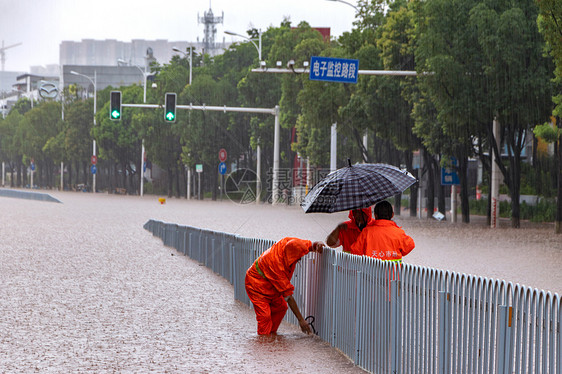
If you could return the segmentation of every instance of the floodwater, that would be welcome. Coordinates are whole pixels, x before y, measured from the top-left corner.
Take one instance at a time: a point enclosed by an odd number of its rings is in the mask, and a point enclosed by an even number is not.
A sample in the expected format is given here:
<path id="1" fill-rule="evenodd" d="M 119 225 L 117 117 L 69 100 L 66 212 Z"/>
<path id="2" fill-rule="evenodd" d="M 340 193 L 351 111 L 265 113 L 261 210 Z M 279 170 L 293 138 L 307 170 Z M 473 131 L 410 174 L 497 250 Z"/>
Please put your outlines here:
<path id="1" fill-rule="evenodd" d="M 151 218 L 212 226 L 217 217 L 221 222 L 218 229 L 234 231 L 240 225 L 235 204 L 218 204 L 173 200 L 164 205 L 158 204 L 157 198 L 75 193 L 50 193 L 63 204 L 0 197 L 0 373 L 141 372 L 176 373 L 297 373 L 324 372 L 359 373 L 363 372 L 343 355 L 316 337 L 304 335 L 295 327 L 284 322 L 276 340 L 258 339 L 254 312 L 245 305 L 234 300 L 232 286 L 210 270 L 162 245 L 161 241 L 141 227 Z M 253 234 L 259 235 L 261 227 L 254 227 Z M 229 216 L 220 216 L 223 210 L 229 211 Z M 234 220 L 228 224 L 225 220 L 229 217 Z"/>
<path id="2" fill-rule="evenodd" d="M 315 337 L 303 335 L 295 326 L 283 323 L 278 337 L 272 340 L 257 338 L 254 311 L 234 299 L 231 285 L 210 270 L 166 247 L 141 226 L 150 219 L 275 240 L 289 235 L 320 241 L 340 222 L 348 218 L 346 213 L 305 215 L 299 207 L 240 205 L 227 201 L 218 202 L 169 199 L 162 205 L 155 196 L 124 196 L 68 192 L 48 192 L 63 204 L 0 197 L 0 373 L 25 372 L 135 372 L 198 373 L 233 372 L 288 373 L 364 373 L 341 353 Z M 481 218 L 468 225 L 407 217 L 403 215 L 395 219 L 416 241 L 416 249 L 404 259 L 409 263 L 505 280 L 562 294 L 562 236 L 554 234 L 554 226 L 523 223 L 524 229 L 510 229 L 508 221 L 501 221 L 501 228 L 493 230 L 486 227 Z"/>

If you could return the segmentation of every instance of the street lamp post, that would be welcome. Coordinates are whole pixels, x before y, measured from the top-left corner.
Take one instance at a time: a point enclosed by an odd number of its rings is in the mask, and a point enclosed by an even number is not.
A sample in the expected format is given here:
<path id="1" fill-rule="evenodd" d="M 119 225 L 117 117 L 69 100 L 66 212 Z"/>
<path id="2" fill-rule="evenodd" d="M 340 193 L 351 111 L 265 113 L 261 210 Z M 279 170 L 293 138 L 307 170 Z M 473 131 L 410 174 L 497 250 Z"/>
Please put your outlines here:
<path id="1" fill-rule="evenodd" d="M 192 83 L 192 63 L 193 51 L 193 47 L 191 46 L 189 46 L 189 58 L 188 58 L 189 64 L 189 85 L 193 84 Z M 172 50 L 179 53 L 183 54 L 186 58 L 188 57 L 186 53 L 176 47 L 172 47 Z"/>
<path id="2" fill-rule="evenodd" d="M 142 198 L 144 189 L 144 170 L 145 154 L 144 139 L 142 139 L 141 153 L 140 174 L 140 195 Z M 143 84 L 143 103 L 146 104 L 147 82 L 147 77 L 154 74 L 146 71 L 146 64 L 144 69 L 137 65 L 132 65 L 139 69 L 142 74 L 144 79 Z M 118 62 L 127 63 L 123 60 L 118 58 Z"/>
<path id="3" fill-rule="evenodd" d="M 330 163 L 330 167 L 331 171 L 336 170 L 337 166 L 336 161 L 337 163 L 337 123 L 333 123 L 331 130 L 331 142 Z M 359 12 L 359 9 L 353 4 L 343 0 L 325 0 L 329 1 L 342 3 L 354 8 L 357 13 Z M 366 131 L 363 138 L 363 143 L 366 150 L 367 148 L 367 131 Z"/>
<path id="4" fill-rule="evenodd" d="M 94 71 L 94 77 L 93 79 L 90 77 L 86 75 L 79 73 L 75 71 L 70 71 L 70 74 L 79 76 L 83 77 L 87 79 L 93 84 L 94 90 L 94 110 L 93 115 L 94 113 L 93 122 L 94 126 L 96 126 L 96 121 L 95 114 L 96 116 L 97 98 L 97 75 L 95 69 Z M 92 192 L 96 194 L 96 173 L 93 173 L 92 188 L 93 186 Z M 96 156 L 96 141 L 97 140 L 93 139 L 93 156 Z"/>
<path id="5" fill-rule="evenodd" d="M 346 1 L 342 0 L 325 0 L 327 1 L 338 2 L 346 4 L 352 7 L 358 12 L 359 12 L 359 9 L 354 5 Z"/>
<path id="6" fill-rule="evenodd" d="M 192 81 L 192 73 L 193 67 L 192 69 L 193 53 L 193 47 L 189 45 L 189 56 L 188 60 L 189 64 L 189 84 L 191 87 Z M 187 172 L 187 184 L 186 199 L 190 201 L 191 189 L 190 191 L 191 183 L 191 168 L 188 166 L 186 166 Z M 186 58 L 188 57 L 186 53 L 176 47 L 172 47 L 172 50 L 179 53 L 183 54 Z"/>
<path id="7" fill-rule="evenodd" d="M 258 30 L 258 39 L 257 39 L 259 44 L 256 44 L 254 40 L 256 40 L 240 34 L 230 31 L 224 31 L 224 33 L 233 36 L 237 36 L 247 40 L 251 42 L 257 50 L 258 52 L 258 58 L 260 63 L 262 60 L 262 34 L 261 30 Z"/>
<path id="8" fill-rule="evenodd" d="M 258 204 L 260 200 L 261 188 L 261 148 L 259 140 L 258 142 L 256 152 L 257 161 L 256 166 L 256 203 Z M 237 36 L 247 40 L 251 42 L 258 51 L 258 59 L 260 63 L 262 60 L 262 34 L 261 30 L 258 30 L 258 43 L 256 46 L 255 40 L 240 34 L 229 31 L 224 31 L 224 33 L 233 36 Z M 274 146 L 274 165 L 273 180 L 274 186 L 273 190 L 277 191 L 275 186 L 277 186 L 278 180 L 278 171 L 279 161 L 277 155 L 278 149 L 278 145 L 276 142 L 277 147 Z M 275 127 L 275 133 L 274 138 L 277 142 L 278 138 L 277 127 Z M 274 196 L 272 201 L 275 203 L 277 198 Z M 275 163 L 278 166 L 275 169 Z"/>

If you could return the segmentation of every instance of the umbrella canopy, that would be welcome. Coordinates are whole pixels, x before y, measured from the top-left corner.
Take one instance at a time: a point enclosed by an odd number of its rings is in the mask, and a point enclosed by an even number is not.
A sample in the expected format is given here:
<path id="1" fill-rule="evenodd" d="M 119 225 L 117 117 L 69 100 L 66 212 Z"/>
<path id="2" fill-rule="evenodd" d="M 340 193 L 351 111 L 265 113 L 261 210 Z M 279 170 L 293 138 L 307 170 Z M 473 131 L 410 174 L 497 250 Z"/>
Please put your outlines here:
<path id="1" fill-rule="evenodd" d="M 401 193 L 418 180 L 409 173 L 387 164 L 358 164 L 354 165 L 350 165 L 332 172 L 314 186 L 305 197 L 301 205 L 305 213 L 320 212 L 329 213 L 369 207 L 378 202 Z"/>

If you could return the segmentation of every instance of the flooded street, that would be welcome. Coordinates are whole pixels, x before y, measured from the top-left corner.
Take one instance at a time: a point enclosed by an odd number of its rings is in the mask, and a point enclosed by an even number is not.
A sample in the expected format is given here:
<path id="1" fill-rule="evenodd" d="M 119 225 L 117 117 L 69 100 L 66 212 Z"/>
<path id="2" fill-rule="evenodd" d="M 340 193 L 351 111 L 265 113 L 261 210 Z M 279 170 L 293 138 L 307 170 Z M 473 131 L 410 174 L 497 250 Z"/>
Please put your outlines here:
<path id="1" fill-rule="evenodd" d="M 223 207 L 236 211 L 234 204 L 207 204 L 173 201 L 161 206 L 153 196 L 145 198 L 71 193 L 54 194 L 63 204 L 0 197 L 0 373 L 39 372 L 165 372 L 169 373 L 262 372 L 282 373 L 321 372 L 362 373 L 347 358 L 320 340 L 303 334 L 291 325 L 283 323 L 276 341 L 263 341 L 257 338 L 255 316 L 250 308 L 234 300 L 232 286 L 208 269 L 166 247 L 141 226 L 149 219 L 177 220 L 210 226 Z M 235 230 L 237 222 L 223 223 L 220 228 Z M 215 207 L 215 212 L 206 212 L 206 206 Z"/>
<path id="2" fill-rule="evenodd" d="M 227 201 L 217 202 L 170 199 L 162 206 L 156 196 L 123 196 L 96 194 L 48 192 L 63 203 L 56 203 L 0 197 L 0 373 L 25 372 L 131 372 L 204 373 L 224 372 L 303 373 L 363 373 L 342 354 L 317 338 L 303 335 L 296 327 L 283 323 L 278 337 L 274 341 L 258 339 L 254 312 L 246 306 L 234 300 L 232 286 L 210 270 L 166 247 L 142 227 L 149 219 L 194 226 L 246 236 L 278 240 L 285 236 L 295 236 L 313 240 L 323 240 L 336 225 L 347 218 L 347 213 L 305 215 L 299 207 L 239 205 Z M 468 225 L 424 220 L 404 216 L 395 219 L 416 242 L 416 247 L 404 262 L 424 266 L 501 279 L 562 294 L 562 236 L 554 234 L 553 225 L 522 225 L 530 228 L 513 230 L 506 221 L 497 231 L 487 228 L 481 218 Z"/>

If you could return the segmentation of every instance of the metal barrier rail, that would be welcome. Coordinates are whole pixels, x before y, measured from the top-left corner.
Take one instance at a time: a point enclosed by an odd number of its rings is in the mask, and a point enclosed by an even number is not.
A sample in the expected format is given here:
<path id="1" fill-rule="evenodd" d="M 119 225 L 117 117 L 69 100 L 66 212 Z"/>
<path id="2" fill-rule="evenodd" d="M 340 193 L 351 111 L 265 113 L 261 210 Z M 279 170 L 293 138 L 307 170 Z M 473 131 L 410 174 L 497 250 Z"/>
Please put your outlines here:
<path id="1" fill-rule="evenodd" d="M 553 373 L 562 374 L 562 336 L 559 331 L 562 318 L 562 302 L 559 295 L 502 281 L 405 264 L 399 265 L 361 256 L 356 256 L 325 248 L 323 255 L 312 253 L 306 256 L 298 263 L 292 281 L 295 287 L 294 296 L 304 316 L 315 316 L 314 326 L 318 336 L 340 350 L 359 366 L 373 373 L 499 373 Z M 236 235 L 150 220 L 143 226 L 165 244 L 205 265 L 234 285 L 234 298 L 251 306 L 244 287 L 245 272 L 255 259 L 275 242 L 269 240 L 246 238 Z M 287 313 L 285 319 L 291 323 L 299 325 L 292 313 Z"/>

